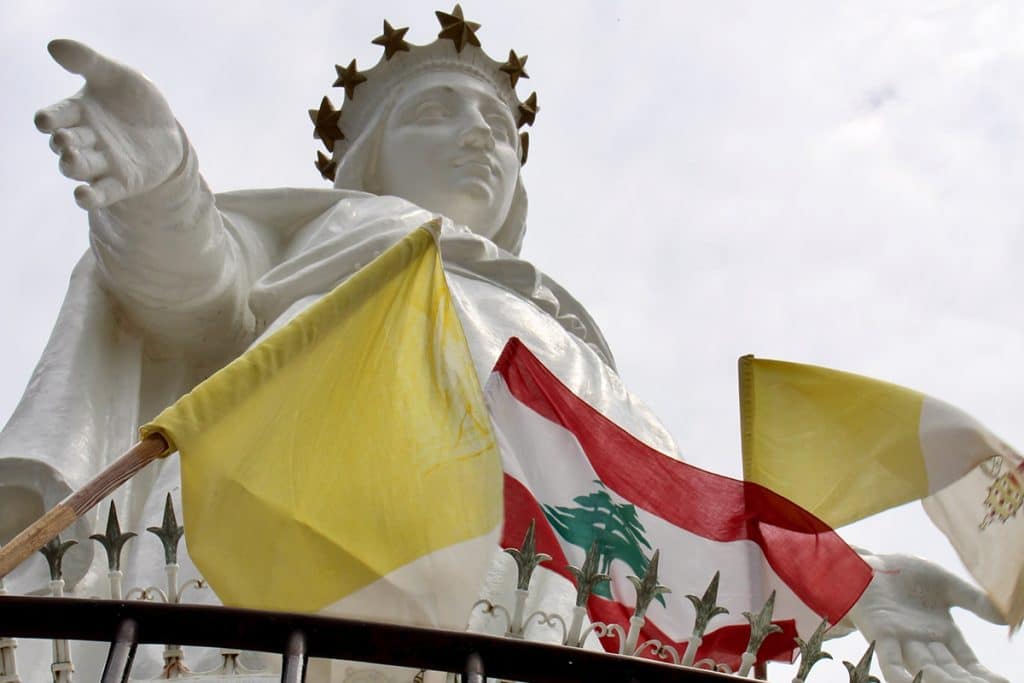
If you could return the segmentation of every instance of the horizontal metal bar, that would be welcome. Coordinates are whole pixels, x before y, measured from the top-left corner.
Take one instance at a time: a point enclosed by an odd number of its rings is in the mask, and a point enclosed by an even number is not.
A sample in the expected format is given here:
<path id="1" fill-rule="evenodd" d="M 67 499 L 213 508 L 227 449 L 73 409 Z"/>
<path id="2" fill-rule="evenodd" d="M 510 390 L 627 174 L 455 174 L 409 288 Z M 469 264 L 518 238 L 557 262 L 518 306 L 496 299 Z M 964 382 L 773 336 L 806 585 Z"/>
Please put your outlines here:
<path id="1" fill-rule="evenodd" d="M 204 605 L 169 605 L 147 602 L 0 596 L 0 618 L 5 634 L 14 637 L 114 641 L 121 623 L 130 619 L 136 623 L 138 644 L 178 643 L 182 645 L 245 649 L 265 652 L 286 653 L 293 634 L 301 633 L 305 641 L 305 654 L 312 657 L 359 661 L 419 669 L 462 673 L 471 655 L 476 654 L 486 665 L 488 678 L 543 683 L 562 683 L 599 680 L 609 683 L 708 683 L 739 680 L 732 676 L 641 659 L 560 646 L 475 634 L 318 616 L 250 610 Z"/>

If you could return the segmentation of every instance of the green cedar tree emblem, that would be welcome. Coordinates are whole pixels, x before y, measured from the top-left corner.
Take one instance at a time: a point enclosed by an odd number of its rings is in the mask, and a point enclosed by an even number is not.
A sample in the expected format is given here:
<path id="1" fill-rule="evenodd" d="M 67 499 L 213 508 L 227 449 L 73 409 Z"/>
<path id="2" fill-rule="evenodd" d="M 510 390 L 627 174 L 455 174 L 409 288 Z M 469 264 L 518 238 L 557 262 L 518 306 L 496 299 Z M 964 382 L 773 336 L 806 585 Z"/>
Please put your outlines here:
<path id="1" fill-rule="evenodd" d="M 551 526 L 562 539 L 586 552 L 592 545 L 596 544 L 599 560 L 599 572 L 608 575 L 611 562 L 617 559 L 627 564 L 636 576 L 643 576 L 650 561 L 644 551 L 649 551 L 653 548 L 644 536 L 645 530 L 639 519 L 634 505 L 616 503 L 609 494 L 605 485 L 599 480 L 593 480 L 599 487 L 596 492 L 572 499 L 578 507 L 543 505 L 544 514 Z M 609 599 L 613 599 L 609 582 L 602 582 L 594 587 L 593 593 Z M 656 599 L 663 605 L 667 604 L 663 596 L 658 595 Z"/>

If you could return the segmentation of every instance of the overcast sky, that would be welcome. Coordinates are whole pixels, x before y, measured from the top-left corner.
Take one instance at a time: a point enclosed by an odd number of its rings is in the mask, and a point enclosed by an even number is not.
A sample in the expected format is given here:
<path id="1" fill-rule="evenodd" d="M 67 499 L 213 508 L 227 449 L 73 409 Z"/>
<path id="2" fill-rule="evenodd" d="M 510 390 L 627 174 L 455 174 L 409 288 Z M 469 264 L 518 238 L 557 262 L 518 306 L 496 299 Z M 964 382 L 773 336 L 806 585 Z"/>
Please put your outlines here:
<path id="1" fill-rule="evenodd" d="M 882 378 L 940 397 L 968 411 L 1017 448 L 1023 448 L 1024 326 L 1019 294 L 1024 288 L 1024 201 L 1024 16 L 1019 2 L 983 2 L 814 2 L 520 2 L 463 2 L 467 17 L 484 24 L 478 35 L 491 55 L 503 59 L 510 47 L 530 55 L 521 97 L 536 89 L 540 105 L 525 176 L 531 204 L 524 253 L 587 305 L 608 338 L 626 384 L 666 422 L 688 461 L 732 477 L 741 475 L 735 363 L 742 353 L 819 364 Z M 162 89 L 198 152 L 201 170 L 215 191 L 274 186 L 326 186 L 311 164 L 317 146 L 305 111 L 331 92 L 335 63 L 375 64 L 382 18 L 409 29 L 411 42 L 429 42 L 438 30 L 432 10 L 452 7 L 420 2 L 214 3 L 177 1 L 170 3 L 5 2 L 0 7 L 0 132 L 0 207 L 0 295 L 8 322 L 0 343 L 0 421 L 12 411 L 48 335 L 73 265 L 87 246 L 87 223 L 32 117 L 35 110 L 77 90 L 81 82 L 51 62 L 44 47 L 52 37 L 75 37 L 143 71 Z M 847 540 L 878 551 L 914 552 L 963 572 L 952 550 L 915 503 L 841 530 Z M 959 619 L 984 662 L 1013 680 L 1024 680 L 1021 639 L 966 615 Z M 865 643 L 856 636 L 830 645 L 837 659 L 858 659 Z M 814 681 L 846 680 L 841 664 L 825 662 Z M 789 680 L 780 667 L 772 667 L 774 680 Z"/>

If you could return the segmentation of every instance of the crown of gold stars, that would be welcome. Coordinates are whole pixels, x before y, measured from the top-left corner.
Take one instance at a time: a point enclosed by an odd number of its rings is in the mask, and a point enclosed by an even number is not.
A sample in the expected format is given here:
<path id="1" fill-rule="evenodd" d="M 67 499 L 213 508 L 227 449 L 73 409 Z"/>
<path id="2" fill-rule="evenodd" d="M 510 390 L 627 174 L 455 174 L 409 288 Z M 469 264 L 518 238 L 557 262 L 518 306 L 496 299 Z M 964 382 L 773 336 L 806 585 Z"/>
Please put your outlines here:
<path id="1" fill-rule="evenodd" d="M 435 42 L 425 45 L 415 45 L 404 40 L 409 27 L 394 28 L 386 19 L 383 23 L 383 32 L 370 42 L 383 48 L 385 54 L 373 68 L 361 72 L 354 58 L 347 66 L 335 65 L 336 78 L 332 86 L 344 90 L 342 107 L 336 109 L 328 97 L 323 98 L 318 108 L 308 110 L 314 129 L 314 137 L 322 142 L 328 152 L 317 151 L 315 166 L 324 178 L 333 181 L 338 163 L 352 142 L 359 137 L 386 97 L 399 82 L 426 71 L 436 70 L 469 73 L 491 84 L 499 97 L 509 106 L 519 127 L 532 126 L 539 108 L 535 91 L 524 100 L 518 98 L 515 89 L 520 79 L 530 78 L 525 68 L 528 57 L 510 50 L 507 61 L 499 62 L 491 58 L 483 51 L 477 33 L 481 24 L 465 19 L 461 6 L 457 4 L 450 13 L 441 11 L 434 12 L 441 27 Z M 523 130 L 520 134 L 521 163 L 525 164 L 529 147 L 529 134 Z"/>

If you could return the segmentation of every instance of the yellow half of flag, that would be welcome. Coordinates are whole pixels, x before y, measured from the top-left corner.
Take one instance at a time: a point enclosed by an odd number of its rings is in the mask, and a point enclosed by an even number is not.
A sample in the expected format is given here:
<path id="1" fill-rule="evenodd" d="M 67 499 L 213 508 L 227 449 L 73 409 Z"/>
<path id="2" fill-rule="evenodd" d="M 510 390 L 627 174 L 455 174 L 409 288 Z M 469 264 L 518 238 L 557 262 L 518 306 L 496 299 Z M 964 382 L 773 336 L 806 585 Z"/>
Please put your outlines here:
<path id="1" fill-rule="evenodd" d="M 318 611 L 357 595 L 371 596 L 370 603 L 407 599 L 419 623 L 445 622 L 430 613 L 440 582 L 480 580 L 489 564 L 502 514 L 502 474 L 500 458 L 469 351 L 448 290 L 436 244 L 439 223 L 432 222 L 410 234 L 308 309 L 193 390 L 141 429 L 144 435 L 159 431 L 181 455 L 186 540 L 190 555 L 225 604 L 294 611 Z M 386 600 L 374 588 L 382 584 L 391 589 Z M 479 584 L 460 587 L 475 597 Z M 464 574 L 436 576 L 455 567 Z M 390 618 L 386 604 L 375 615 Z"/>
<path id="2" fill-rule="evenodd" d="M 913 390 L 861 376 L 815 366 L 745 356 L 739 362 L 743 460 L 745 479 L 761 484 L 791 499 L 835 528 L 881 511 L 937 492 L 970 472 L 978 463 L 1011 450 L 968 415 L 954 407 Z"/>

